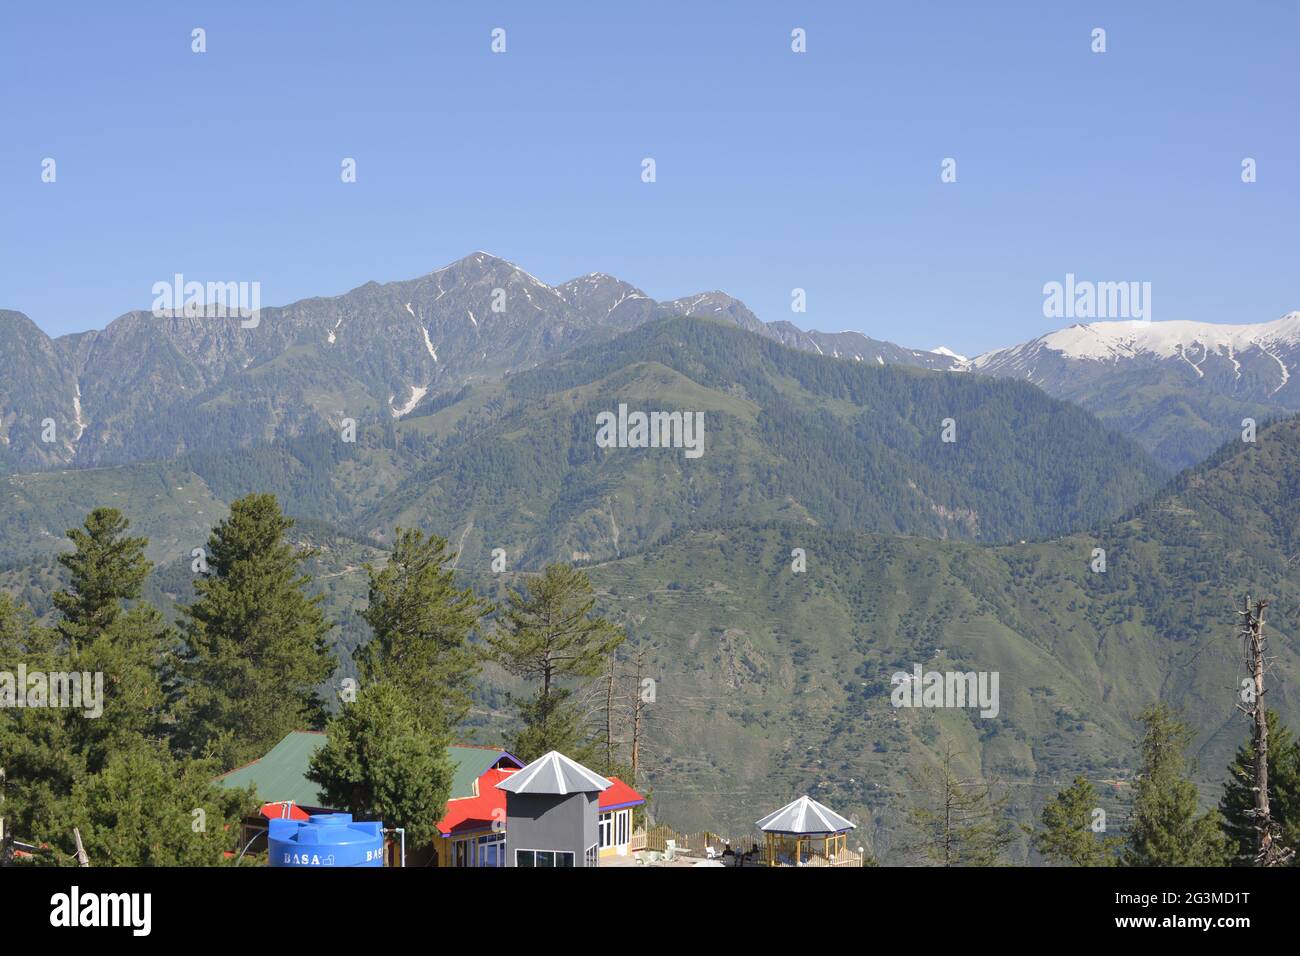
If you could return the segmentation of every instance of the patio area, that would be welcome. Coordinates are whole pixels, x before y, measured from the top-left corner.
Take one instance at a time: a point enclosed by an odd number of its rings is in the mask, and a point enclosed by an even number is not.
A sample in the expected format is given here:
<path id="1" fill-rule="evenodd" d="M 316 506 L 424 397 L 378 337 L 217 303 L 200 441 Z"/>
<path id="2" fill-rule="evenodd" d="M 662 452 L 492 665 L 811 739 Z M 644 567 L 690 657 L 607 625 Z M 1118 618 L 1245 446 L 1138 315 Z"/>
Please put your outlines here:
<path id="1" fill-rule="evenodd" d="M 627 856 L 602 858 L 600 866 L 632 867 L 653 866 L 688 867 L 692 866 L 725 867 L 787 866 L 792 867 L 846 867 L 863 865 L 863 854 L 847 846 L 847 830 L 823 834 L 777 834 L 765 832 L 764 837 L 735 838 L 709 831 L 691 834 L 678 832 L 667 826 L 658 826 L 647 831 L 638 829 L 632 836 Z M 833 819 L 852 829 L 853 824 L 822 808 Z"/>

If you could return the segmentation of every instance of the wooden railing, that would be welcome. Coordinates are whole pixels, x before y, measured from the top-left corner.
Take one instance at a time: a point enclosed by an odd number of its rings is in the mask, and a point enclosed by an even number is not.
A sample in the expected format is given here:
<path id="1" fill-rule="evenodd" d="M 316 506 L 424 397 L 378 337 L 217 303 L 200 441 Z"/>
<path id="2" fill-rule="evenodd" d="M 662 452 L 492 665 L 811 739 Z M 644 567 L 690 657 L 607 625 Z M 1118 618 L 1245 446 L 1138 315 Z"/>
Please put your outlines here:
<path id="1" fill-rule="evenodd" d="M 677 851 L 694 855 L 704 855 L 707 847 L 712 847 L 719 855 L 730 840 L 733 849 L 741 851 L 743 841 L 731 840 L 726 836 L 710 831 L 703 831 L 695 833 L 680 833 L 667 826 L 658 826 L 644 833 L 643 849 L 665 852 L 669 841 L 673 841 Z M 752 838 L 742 849 L 747 849 L 755 842 Z M 632 849 L 639 848 L 633 845 Z"/>
<path id="2" fill-rule="evenodd" d="M 863 867 L 863 855 L 850 850 L 844 850 L 829 856 L 815 854 L 800 865 L 804 867 Z"/>

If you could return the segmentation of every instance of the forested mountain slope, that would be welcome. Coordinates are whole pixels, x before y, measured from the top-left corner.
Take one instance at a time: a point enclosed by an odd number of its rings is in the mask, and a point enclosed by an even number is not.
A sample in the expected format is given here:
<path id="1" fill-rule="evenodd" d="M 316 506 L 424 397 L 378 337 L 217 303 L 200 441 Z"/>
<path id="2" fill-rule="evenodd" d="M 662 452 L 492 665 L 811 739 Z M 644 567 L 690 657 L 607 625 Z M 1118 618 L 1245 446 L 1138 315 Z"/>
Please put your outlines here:
<path id="1" fill-rule="evenodd" d="M 575 356 L 509 377 L 493 418 L 446 441 L 433 461 L 365 514 L 360 527 L 379 536 L 394 526 L 425 522 L 455 530 L 467 561 L 482 561 L 496 547 L 529 566 L 555 558 L 604 559 L 646 546 L 677 530 L 720 521 L 787 520 L 837 530 L 869 530 L 992 541 L 1044 537 L 1094 525 L 1129 509 L 1163 482 L 1164 472 L 1130 441 L 1106 431 L 1087 414 L 1023 384 L 832 359 L 800 352 L 721 323 L 677 317 L 656 321 Z M 706 433 L 700 458 L 672 448 L 597 448 L 598 416 L 622 405 L 630 411 L 702 412 Z"/>
<path id="2" fill-rule="evenodd" d="M 702 319 L 658 319 L 567 359 L 449 394 L 400 422 L 384 419 L 358 426 L 354 442 L 339 429 L 235 451 L 200 450 L 171 462 L 0 477 L 0 561 L 59 549 L 68 521 L 108 497 L 168 548 L 193 538 L 198 516 L 251 491 L 274 491 L 292 514 L 321 519 L 383 544 L 397 525 L 447 529 L 467 566 L 505 548 L 513 567 L 536 567 L 550 560 L 603 559 L 641 549 L 679 530 L 720 521 L 788 520 L 843 531 L 879 531 L 991 541 L 1044 537 L 1094 525 L 1125 512 L 1165 481 L 1165 473 L 1130 441 L 1107 431 L 1086 413 L 1025 384 L 899 367 L 846 362 L 793 350 L 733 326 Z M 703 414 L 704 428 L 700 458 L 681 448 L 597 448 L 597 414 L 635 410 Z"/>
<path id="3" fill-rule="evenodd" d="M 910 771 L 937 761 L 944 739 L 954 742 L 964 772 L 1002 782 L 1022 820 L 1080 772 L 1099 785 L 1114 828 L 1125 821 L 1137 712 L 1160 699 L 1173 703 L 1196 730 L 1197 779 L 1206 802 L 1216 801 L 1229 757 L 1249 731 L 1235 707 L 1241 670 L 1236 611 L 1245 592 L 1272 599 L 1273 667 L 1268 701 L 1291 727 L 1300 726 L 1300 659 L 1294 641 L 1300 616 L 1296 552 L 1300 502 L 1300 419 L 1267 428 L 1255 444 L 1230 446 L 1130 517 L 1089 534 L 989 548 L 962 542 L 830 533 L 813 527 L 742 526 L 687 532 L 647 552 L 591 568 L 609 609 L 625 621 L 659 682 L 657 724 L 651 721 L 655 791 L 661 813 L 683 827 L 740 828 L 792 792 L 807 792 L 857 816 L 880 854 L 890 860 L 904 834 Z M 919 664 L 926 670 L 998 672 L 1001 708 L 994 719 L 957 709 L 897 709 L 890 704 L 891 676 Z M 806 551 L 807 572 L 791 571 L 795 547 Z M 1098 547 L 1106 550 L 1106 571 L 1093 571 Z"/>

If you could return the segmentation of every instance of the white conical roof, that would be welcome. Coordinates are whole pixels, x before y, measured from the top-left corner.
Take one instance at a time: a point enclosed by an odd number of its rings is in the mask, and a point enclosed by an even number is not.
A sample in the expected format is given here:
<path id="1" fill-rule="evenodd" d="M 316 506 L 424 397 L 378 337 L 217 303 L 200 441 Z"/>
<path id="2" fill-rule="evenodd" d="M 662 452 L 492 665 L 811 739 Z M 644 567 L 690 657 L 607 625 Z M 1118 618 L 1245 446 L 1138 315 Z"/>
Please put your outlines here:
<path id="1" fill-rule="evenodd" d="M 756 825 L 763 831 L 794 834 L 813 834 L 836 833 L 855 828 L 854 824 L 818 802 L 805 795 L 758 821 Z"/>
<path id="2" fill-rule="evenodd" d="M 572 793 L 604 791 L 612 785 L 610 781 L 587 768 L 556 751 L 551 751 L 512 774 L 496 786 L 504 791 L 522 794 L 544 794 L 563 795 Z"/>

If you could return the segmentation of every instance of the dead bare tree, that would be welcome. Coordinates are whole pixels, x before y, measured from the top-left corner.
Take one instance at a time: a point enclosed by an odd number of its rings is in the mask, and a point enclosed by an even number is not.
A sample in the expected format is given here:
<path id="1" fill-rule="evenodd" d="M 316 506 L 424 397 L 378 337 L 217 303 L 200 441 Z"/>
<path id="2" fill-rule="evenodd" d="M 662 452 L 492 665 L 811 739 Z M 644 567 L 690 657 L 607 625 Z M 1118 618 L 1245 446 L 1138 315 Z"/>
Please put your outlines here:
<path id="1" fill-rule="evenodd" d="M 1267 664 L 1267 640 L 1265 634 L 1265 613 L 1270 603 L 1266 600 L 1257 600 L 1253 608 L 1248 593 L 1243 600 L 1243 610 L 1237 613 L 1243 619 L 1239 629 L 1242 639 L 1245 662 L 1249 676 L 1244 685 L 1243 702 L 1236 706 L 1253 721 L 1253 779 L 1254 808 L 1252 815 L 1256 838 L 1256 866 L 1282 866 L 1290 861 L 1295 851 L 1282 845 L 1279 838 L 1279 829 L 1270 812 L 1268 730 L 1264 701 Z"/>
<path id="2" fill-rule="evenodd" d="M 610 653 L 606 684 L 605 723 L 606 767 L 612 770 L 615 759 L 614 714 L 618 664 L 617 647 Z"/>
<path id="3" fill-rule="evenodd" d="M 630 755 L 630 783 L 634 788 L 637 784 L 638 772 L 640 765 L 645 716 L 646 696 L 643 690 L 645 678 L 645 649 L 638 649 L 633 660 L 631 700 L 632 704 Z"/>
<path id="4" fill-rule="evenodd" d="M 89 867 L 90 865 L 87 853 L 84 848 L 79 828 L 74 827 L 73 832 L 76 851 L 76 857 L 79 867 Z"/>

